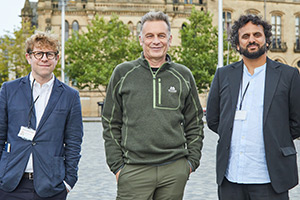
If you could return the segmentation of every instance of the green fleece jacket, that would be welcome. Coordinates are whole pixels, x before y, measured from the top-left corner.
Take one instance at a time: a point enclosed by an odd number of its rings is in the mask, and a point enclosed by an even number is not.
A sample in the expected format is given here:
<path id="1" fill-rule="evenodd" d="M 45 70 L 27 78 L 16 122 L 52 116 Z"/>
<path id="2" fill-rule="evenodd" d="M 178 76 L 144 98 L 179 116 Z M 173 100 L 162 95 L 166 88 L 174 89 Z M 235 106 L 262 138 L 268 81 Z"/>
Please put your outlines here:
<path id="1" fill-rule="evenodd" d="M 204 137 L 203 130 L 203 111 L 200 104 L 194 78 L 190 70 L 185 66 L 172 62 L 167 54 L 167 61 L 154 73 L 151 69 L 146 59 L 142 56 L 138 59 L 130 62 L 126 62 L 121 64 L 116 67 L 111 77 L 108 87 L 102 116 L 103 132 L 103 137 L 105 141 L 105 147 L 107 163 L 113 173 L 115 173 L 125 164 L 141 164 L 158 165 L 174 161 L 181 158 L 186 157 L 194 170 L 198 167 L 201 155 L 202 143 Z"/>

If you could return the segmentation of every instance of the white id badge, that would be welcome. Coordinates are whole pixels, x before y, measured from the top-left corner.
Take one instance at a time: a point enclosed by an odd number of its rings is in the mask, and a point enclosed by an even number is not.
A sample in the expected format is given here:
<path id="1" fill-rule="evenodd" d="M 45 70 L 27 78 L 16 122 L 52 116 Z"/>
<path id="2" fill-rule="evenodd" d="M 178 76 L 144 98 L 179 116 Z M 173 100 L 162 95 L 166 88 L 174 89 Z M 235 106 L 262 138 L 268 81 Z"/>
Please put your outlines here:
<path id="1" fill-rule="evenodd" d="M 21 126 L 18 136 L 25 140 L 27 140 L 32 141 L 36 133 L 36 131 L 30 128 L 24 127 L 25 126 Z"/>
<path id="2" fill-rule="evenodd" d="M 247 115 L 247 111 L 243 110 L 237 110 L 235 114 L 235 120 L 239 120 L 243 121 L 246 120 Z"/>

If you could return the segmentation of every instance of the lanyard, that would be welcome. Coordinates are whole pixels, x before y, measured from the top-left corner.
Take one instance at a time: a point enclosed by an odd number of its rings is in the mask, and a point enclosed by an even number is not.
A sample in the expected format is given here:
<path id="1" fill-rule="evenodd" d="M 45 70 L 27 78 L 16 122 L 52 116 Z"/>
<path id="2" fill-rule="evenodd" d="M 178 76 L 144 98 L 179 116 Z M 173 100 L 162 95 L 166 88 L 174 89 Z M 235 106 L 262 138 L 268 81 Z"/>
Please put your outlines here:
<path id="1" fill-rule="evenodd" d="M 242 92 L 243 88 L 243 78 L 244 70 L 242 70 L 241 81 L 240 86 L 241 84 L 240 89 L 241 87 L 241 91 L 240 94 L 241 92 L 241 97 L 239 109 L 240 111 L 242 108 L 242 104 L 246 93 L 250 84 L 250 81 L 248 82 L 244 91 L 245 92 Z"/>
<path id="2" fill-rule="evenodd" d="M 30 110 L 28 116 L 28 126 L 26 127 L 30 128 L 31 124 L 31 117 L 33 112 L 33 108 L 36 101 L 37 101 L 39 97 L 38 95 L 34 101 L 33 100 L 33 88 L 35 80 L 35 78 L 32 83 L 31 90 L 31 103 Z"/>
<path id="3" fill-rule="evenodd" d="M 242 93 L 242 82 L 241 85 L 241 96 L 242 94 L 241 98 L 239 110 L 241 110 L 243 101 L 246 93 L 250 84 L 250 81 L 249 81 L 245 89 L 244 93 Z"/>

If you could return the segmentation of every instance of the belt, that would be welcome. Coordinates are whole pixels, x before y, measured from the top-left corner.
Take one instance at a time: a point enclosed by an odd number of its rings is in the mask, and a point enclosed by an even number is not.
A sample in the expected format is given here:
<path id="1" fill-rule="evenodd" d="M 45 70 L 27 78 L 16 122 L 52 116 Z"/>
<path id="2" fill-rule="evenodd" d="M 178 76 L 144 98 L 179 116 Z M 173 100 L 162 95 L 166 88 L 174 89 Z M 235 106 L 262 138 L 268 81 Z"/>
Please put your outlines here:
<path id="1" fill-rule="evenodd" d="M 23 178 L 31 180 L 33 180 L 34 176 L 33 177 L 33 173 L 29 173 L 25 172 L 23 176 Z"/>

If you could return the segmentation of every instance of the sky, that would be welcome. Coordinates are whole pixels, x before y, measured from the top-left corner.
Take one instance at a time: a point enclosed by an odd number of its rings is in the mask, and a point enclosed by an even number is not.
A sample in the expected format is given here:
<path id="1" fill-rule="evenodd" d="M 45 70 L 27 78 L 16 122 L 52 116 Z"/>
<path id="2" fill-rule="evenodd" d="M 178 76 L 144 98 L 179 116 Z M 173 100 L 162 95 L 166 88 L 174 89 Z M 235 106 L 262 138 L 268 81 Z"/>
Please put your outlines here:
<path id="1" fill-rule="evenodd" d="M 0 36 L 2 36 L 6 34 L 5 30 L 6 31 L 10 31 L 8 32 L 13 33 L 14 29 L 19 29 L 21 26 L 21 17 L 18 16 L 21 15 L 21 10 L 24 6 L 25 0 L 1 0 L 0 13 Z M 39 1 L 37 0 L 31 0 L 29 1 L 35 2 Z"/>

